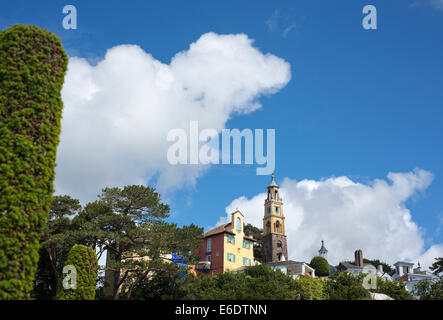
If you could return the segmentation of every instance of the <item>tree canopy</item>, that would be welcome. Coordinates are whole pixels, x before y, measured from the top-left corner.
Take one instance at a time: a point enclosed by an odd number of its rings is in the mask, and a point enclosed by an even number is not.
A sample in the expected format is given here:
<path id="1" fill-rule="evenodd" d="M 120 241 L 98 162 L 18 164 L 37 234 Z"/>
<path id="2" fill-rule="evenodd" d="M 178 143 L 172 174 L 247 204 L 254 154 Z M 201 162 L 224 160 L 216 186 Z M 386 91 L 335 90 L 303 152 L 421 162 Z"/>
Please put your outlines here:
<path id="1" fill-rule="evenodd" d="M 312 258 L 310 263 L 309 264 L 311 267 L 315 269 L 315 274 L 318 276 L 329 276 L 330 272 L 330 269 L 328 261 L 324 258 L 320 256 L 316 256 Z"/>

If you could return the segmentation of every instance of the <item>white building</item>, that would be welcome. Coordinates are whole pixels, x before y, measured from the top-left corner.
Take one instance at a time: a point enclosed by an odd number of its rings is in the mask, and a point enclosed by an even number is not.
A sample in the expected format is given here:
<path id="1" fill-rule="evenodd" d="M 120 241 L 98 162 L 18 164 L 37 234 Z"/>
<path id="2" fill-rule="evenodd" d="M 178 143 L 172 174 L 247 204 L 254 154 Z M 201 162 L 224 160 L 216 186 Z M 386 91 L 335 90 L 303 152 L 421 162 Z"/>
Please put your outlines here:
<path id="1" fill-rule="evenodd" d="M 295 279 L 298 279 L 300 276 L 305 275 L 313 277 L 315 277 L 315 270 L 306 263 L 305 262 L 301 262 L 289 260 L 290 261 L 282 261 L 276 262 L 266 263 L 267 266 L 274 270 L 279 270 L 283 272 L 283 273 L 291 276 Z"/>
<path id="2" fill-rule="evenodd" d="M 374 265 L 367 263 L 363 263 L 363 255 L 362 250 L 359 250 L 355 251 L 355 258 L 354 262 L 340 262 L 339 266 L 337 268 L 338 271 L 346 271 L 356 275 L 363 273 L 364 274 L 372 274 L 377 275 L 377 269 Z"/>
<path id="3" fill-rule="evenodd" d="M 414 263 L 399 261 L 394 264 L 395 268 L 395 272 L 393 273 L 392 278 L 404 282 L 406 288 L 411 294 L 415 294 L 414 290 L 418 282 L 425 280 L 431 282 L 436 282 L 440 278 L 429 271 L 421 270 L 420 264 L 419 262 L 417 268 L 413 269 Z"/>

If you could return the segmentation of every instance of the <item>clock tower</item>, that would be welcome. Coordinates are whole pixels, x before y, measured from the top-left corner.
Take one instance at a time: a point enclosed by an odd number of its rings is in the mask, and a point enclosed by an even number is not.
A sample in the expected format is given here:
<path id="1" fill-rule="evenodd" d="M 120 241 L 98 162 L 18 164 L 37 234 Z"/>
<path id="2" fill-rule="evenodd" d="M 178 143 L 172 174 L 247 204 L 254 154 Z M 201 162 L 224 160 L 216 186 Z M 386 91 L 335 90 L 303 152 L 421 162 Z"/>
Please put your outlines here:
<path id="1" fill-rule="evenodd" d="M 263 233 L 263 244 L 262 242 L 263 258 L 265 263 L 283 261 L 288 261 L 287 246 L 287 241 L 285 231 L 285 218 L 283 212 L 283 203 L 279 193 L 279 187 L 275 181 L 274 174 L 273 172 L 271 182 L 267 189 L 267 197 L 264 204 Z"/>

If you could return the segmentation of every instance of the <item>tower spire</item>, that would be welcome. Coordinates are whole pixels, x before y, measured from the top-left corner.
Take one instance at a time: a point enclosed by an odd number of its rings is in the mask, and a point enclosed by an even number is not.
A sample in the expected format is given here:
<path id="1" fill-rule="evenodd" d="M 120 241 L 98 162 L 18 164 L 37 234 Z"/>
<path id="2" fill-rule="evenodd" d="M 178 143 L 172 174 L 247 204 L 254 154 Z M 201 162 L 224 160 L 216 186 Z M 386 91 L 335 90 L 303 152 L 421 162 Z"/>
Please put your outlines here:
<path id="1" fill-rule="evenodd" d="M 277 187 L 278 189 L 278 186 L 275 181 L 275 174 L 274 170 L 272 174 L 271 178 L 272 176 L 271 182 L 269 186 L 270 187 Z"/>

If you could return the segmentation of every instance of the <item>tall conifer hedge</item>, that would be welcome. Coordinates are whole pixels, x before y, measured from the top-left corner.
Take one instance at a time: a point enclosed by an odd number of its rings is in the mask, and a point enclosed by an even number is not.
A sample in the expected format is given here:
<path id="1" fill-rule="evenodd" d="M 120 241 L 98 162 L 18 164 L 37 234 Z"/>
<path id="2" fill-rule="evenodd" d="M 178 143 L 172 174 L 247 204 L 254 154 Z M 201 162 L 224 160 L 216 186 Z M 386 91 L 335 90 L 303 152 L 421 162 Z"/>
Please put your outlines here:
<path id="1" fill-rule="evenodd" d="M 39 240 L 47 218 L 52 199 L 56 151 L 59 140 L 62 106 L 61 91 L 67 66 L 68 60 L 61 43 L 57 36 L 35 26 L 16 25 L 6 30 L 0 31 L 0 299 L 24 299 L 29 298 L 38 261 Z"/>
<path id="2" fill-rule="evenodd" d="M 61 284 L 57 297 L 58 300 L 95 300 L 95 292 L 98 267 L 98 261 L 94 250 L 90 247 L 77 244 L 71 248 L 64 266 L 71 266 L 75 267 L 76 273 L 76 289 L 70 289 L 65 290 Z M 65 278 L 70 274 L 64 274 Z"/>

